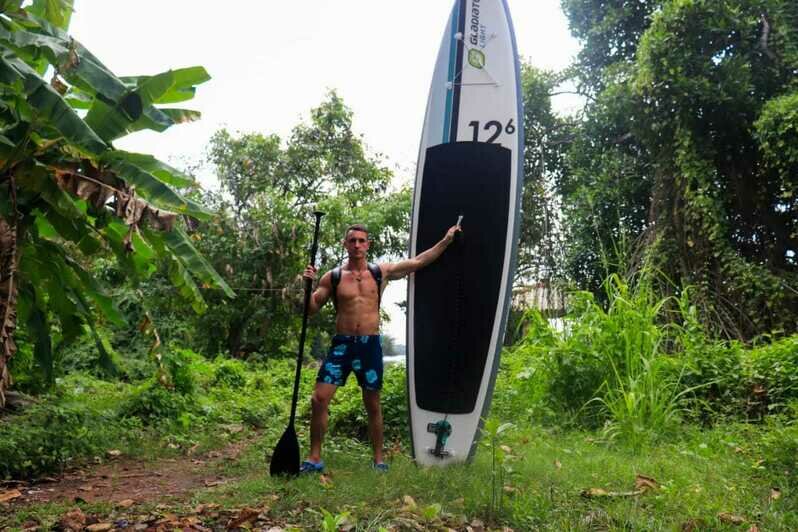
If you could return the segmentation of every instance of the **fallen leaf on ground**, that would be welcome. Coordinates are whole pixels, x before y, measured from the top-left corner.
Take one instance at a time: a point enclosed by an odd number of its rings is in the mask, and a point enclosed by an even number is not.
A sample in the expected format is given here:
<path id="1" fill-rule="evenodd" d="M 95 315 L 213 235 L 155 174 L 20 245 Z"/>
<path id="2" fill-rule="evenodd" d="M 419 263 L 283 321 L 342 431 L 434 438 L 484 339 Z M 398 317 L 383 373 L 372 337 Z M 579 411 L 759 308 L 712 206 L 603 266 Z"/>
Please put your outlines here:
<path id="1" fill-rule="evenodd" d="M 109 450 L 107 451 L 107 455 L 112 458 L 115 458 L 121 456 L 122 452 L 114 449 L 115 450 Z"/>
<path id="2" fill-rule="evenodd" d="M 415 501 L 411 496 L 407 495 L 405 495 L 402 500 L 406 508 L 411 510 L 416 509 L 417 505 Z"/>
<path id="3" fill-rule="evenodd" d="M 777 500 L 781 498 L 781 490 L 775 487 L 771 489 L 770 498 L 770 500 L 773 501 Z"/>
<path id="4" fill-rule="evenodd" d="M 509 446 L 505 445 L 501 445 L 500 447 L 505 453 L 510 454 L 512 453 L 512 449 Z"/>
<path id="5" fill-rule="evenodd" d="M 610 497 L 608 498 L 619 497 L 631 497 L 643 494 L 645 490 L 640 490 L 625 492 L 610 492 L 600 488 L 592 488 L 584 490 L 580 493 L 582 497 L 589 498 Z"/>
<path id="6" fill-rule="evenodd" d="M 96 523 L 85 528 L 89 532 L 105 532 L 112 529 L 115 525 L 112 523 Z"/>
<path id="7" fill-rule="evenodd" d="M 4 492 L 0 492 L 0 502 L 6 502 L 22 496 L 22 494 L 18 489 L 13 489 Z"/>
<path id="8" fill-rule="evenodd" d="M 117 507 L 125 509 L 129 508 L 135 504 L 135 501 L 132 499 L 127 499 L 120 501 L 117 503 Z"/>
<path id="9" fill-rule="evenodd" d="M 203 484 L 207 487 L 213 487 L 225 484 L 227 480 L 205 480 Z"/>
<path id="10" fill-rule="evenodd" d="M 744 517 L 736 515 L 726 512 L 720 512 L 717 516 L 720 521 L 724 523 L 737 525 L 745 523 L 747 521 Z"/>
<path id="11" fill-rule="evenodd" d="M 484 523 L 480 520 L 478 519 L 474 519 L 467 528 L 468 529 L 472 532 L 484 532 L 485 528 L 485 527 Z"/>
<path id="12" fill-rule="evenodd" d="M 86 485 L 78 488 L 81 492 L 82 491 L 88 492 L 93 491 L 93 487 L 90 485 Z"/>
<path id="13" fill-rule="evenodd" d="M 323 474 L 321 474 L 319 478 L 320 482 L 323 486 L 330 487 L 334 484 L 330 476 Z"/>
<path id="14" fill-rule="evenodd" d="M 83 530 L 86 522 L 86 517 L 80 508 L 76 508 L 66 513 L 59 521 L 59 524 L 62 529 L 66 531 L 78 531 Z"/>
<path id="15" fill-rule="evenodd" d="M 559 460 L 555 459 L 554 464 L 555 466 L 558 470 L 562 468 L 562 464 Z"/>
<path id="16" fill-rule="evenodd" d="M 221 505 L 214 503 L 209 503 L 207 504 L 201 504 L 194 508 L 194 514 L 201 514 L 218 509 Z"/>
<path id="17" fill-rule="evenodd" d="M 659 488 L 658 482 L 654 479 L 645 475 L 637 474 L 635 481 L 635 489 L 644 491 L 651 490 L 655 490 Z"/>
<path id="18" fill-rule="evenodd" d="M 681 525 L 680 532 L 696 532 L 704 530 L 708 528 L 705 521 L 701 519 L 690 519 Z"/>
<path id="19" fill-rule="evenodd" d="M 260 512 L 254 508 L 246 507 L 240 511 L 237 517 L 230 521 L 227 525 L 227 529 L 238 528 L 243 524 L 253 520 L 257 518 Z"/>

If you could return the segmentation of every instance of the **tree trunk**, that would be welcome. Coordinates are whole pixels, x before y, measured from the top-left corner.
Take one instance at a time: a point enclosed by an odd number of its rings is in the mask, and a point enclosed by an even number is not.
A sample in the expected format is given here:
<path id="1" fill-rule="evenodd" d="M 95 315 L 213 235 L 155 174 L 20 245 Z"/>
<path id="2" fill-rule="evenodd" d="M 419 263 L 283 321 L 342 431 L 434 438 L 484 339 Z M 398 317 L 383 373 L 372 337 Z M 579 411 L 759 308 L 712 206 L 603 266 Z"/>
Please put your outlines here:
<path id="1" fill-rule="evenodd" d="M 19 251 L 17 243 L 17 221 L 15 216 L 10 222 L 0 215 L 0 316 L 2 320 L 0 324 L 0 407 L 5 406 L 5 392 L 13 383 L 7 364 L 17 351 L 14 336 L 17 324 L 17 270 L 19 262 Z M 12 208 L 16 212 L 15 184 L 12 178 L 9 182 L 9 190 L 11 190 Z"/>

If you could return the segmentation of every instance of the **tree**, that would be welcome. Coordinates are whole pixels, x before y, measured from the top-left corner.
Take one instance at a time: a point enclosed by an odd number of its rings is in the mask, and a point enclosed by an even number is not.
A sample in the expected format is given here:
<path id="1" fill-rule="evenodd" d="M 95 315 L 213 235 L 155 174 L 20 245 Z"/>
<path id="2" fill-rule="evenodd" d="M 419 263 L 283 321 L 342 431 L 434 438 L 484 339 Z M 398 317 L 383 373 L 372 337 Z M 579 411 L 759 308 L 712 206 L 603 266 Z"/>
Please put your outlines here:
<path id="1" fill-rule="evenodd" d="M 310 112 L 310 122 L 298 124 L 285 144 L 275 135 L 252 133 L 234 135 L 224 129 L 213 136 L 209 152 L 224 193 L 205 196 L 215 213 L 214 220 L 201 225 L 193 235 L 198 247 L 240 292 L 234 304 L 227 304 L 222 297 L 208 296 L 214 307 L 212 318 L 198 317 L 198 327 L 203 331 L 204 349 L 211 353 L 223 351 L 239 357 L 255 352 L 265 355 L 292 353 L 302 291 L 299 275 L 307 261 L 312 233 L 312 212 L 316 207 L 325 212 L 320 241 L 321 270 L 328 269 L 344 260 L 342 241 L 345 228 L 355 221 L 365 223 L 371 231 L 373 258 L 405 253 L 409 219 L 410 195 L 407 189 L 392 191 L 390 185 L 392 174 L 382 163 L 379 157 L 367 155 L 361 138 L 352 132 L 352 112 L 333 91 L 320 105 Z M 318 318 L 328 331 L 332 329 L 332 315 L 328 310 Z"/>
<path id="2" fill-rule="evenodd" d="M 625 260 L 613 266 L 605 260 L 601 267 L 623 268 L 644 265 L 657 269 L 668 279 L 660 288 L 664 295 L 691 285 L 703 322 L 718 334 L 747 340 L 772 331 L 795 332 L 798 307 L 798 246 L 796 186 L 798 144 L 796 118 L 798 55 L 798 5 L 789 0 L 731 0 L 723 3 L 698 0 L 599 3 L 573 0 L 562 2 L 574 32 L 585 44 L 578 63 L 583 90 L 592 97 L 564 167 L 560 188 L 565 206 L 571 274 L 595 287 L 601 277 L 599 254 L 613 256 L 613 249 L 625 249 Z"/>
<path id="3" fill-rule="evenodd" d="M 202 67 L 171 70 L 154 76 L 118 77 L 66 32 L 72 9 L 72 0 L 35 0 L 31 3 L 7 0 L 0 5 L 0 255 L 0 406 L 4 400 L 3 391 L 12 383 L 7 364 L 16 351 L 14 336 L 18 322 L 25 326 L 35 345 L 34 355 L 51 383 L 54 351 L 81 336 L 87 327 L 97 346 L 101 365 L 112 372 L 114 352 L 97 325 L 123 322 L 122 314 L 87 266 L 95 255 L 115 255 L 122 272 L 134 282 L 149 277 L 161 261 L 167 261 L 172 282 L 198 312 L 205 308 L 197 282 L 218 287 L 231 297 L 232 291 L 194 247 L 181 226 L 181 217 L 208 218 L 209 213 L 175 189 L 194 186 L 193 179 L 150 156 L 114 149 L 112 141 L 141 128 L 162 131 L 175 124 L 200 118 L 198 112 L 159 106 L 190 100 L 197 85 L 210 79 Z"/>

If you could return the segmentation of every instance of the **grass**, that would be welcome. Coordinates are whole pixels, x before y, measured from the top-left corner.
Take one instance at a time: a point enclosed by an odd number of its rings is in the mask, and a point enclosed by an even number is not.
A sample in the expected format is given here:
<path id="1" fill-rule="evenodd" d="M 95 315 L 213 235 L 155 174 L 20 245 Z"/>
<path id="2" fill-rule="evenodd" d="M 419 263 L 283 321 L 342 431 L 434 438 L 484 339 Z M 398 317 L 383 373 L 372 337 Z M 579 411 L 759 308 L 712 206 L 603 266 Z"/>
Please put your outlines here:
<path id="1" fill-rule="evenodd" d="M 213 503 L 227 509 L 268 507 L 269 518 L 280 524 L 315 530 L 321 528 L 325 515 L 343 517 L 358 530 L 376 530 L 404 525 L 432 529 L 445 526 L 460 529 L 477 519 L 496 529 L 507 526 L 517 530 L 677 530 L 691 522 L 699 530 L 740 530 L 739 526 L 722 521 L 736 515 L 744 519 L 747 527 L 755 524 L 762 530 L 795 530 L 798 526 L 798 500 L 794 493 L 796 472 L 774 471 L 763 465 L 761 451 L 747 426 L 726 426 L 707 431 L 687 429 L 674 442 L 638 450 L 601 441 L 594 432 L 564 431 L 534 427 L 513 430 L 500 443 L 505 446 L 507 468 L 501 502 L 494 506 L 491 487 L 492 471 L 491 452 L 483 446 L 474 464 L 441 469 L 418 469 L 404 451 L 392 457 L 390 473 L 378 474 L 369 467 L 369 449 L 360 442 L 334 437 L 326 449 L 328 475 L 303 477 L 288 481 L 268 477 L 264 456 L 274 444 L 271 437 L 249 447 L 238 461 L 221 465 L 218 473 L 233 480 L 222 486 L 202 490 L 162 511 L 187 512 L 198 504 Z M 655 479 L 660 488 L 635 496 L 587 498 L 581 494 L 592 487 L 612 492 L 632 492 L 638 473 Z M 6 526 L 19 526 L 33 514 L 43 523 L 52 523 L 65 506 L 29 508 L 12 517 Z M 101 505 L 94 505 L 84 511 L 109 512 Z M 778 487 L 781 496 L 774 500 L 772 488 Z"/>

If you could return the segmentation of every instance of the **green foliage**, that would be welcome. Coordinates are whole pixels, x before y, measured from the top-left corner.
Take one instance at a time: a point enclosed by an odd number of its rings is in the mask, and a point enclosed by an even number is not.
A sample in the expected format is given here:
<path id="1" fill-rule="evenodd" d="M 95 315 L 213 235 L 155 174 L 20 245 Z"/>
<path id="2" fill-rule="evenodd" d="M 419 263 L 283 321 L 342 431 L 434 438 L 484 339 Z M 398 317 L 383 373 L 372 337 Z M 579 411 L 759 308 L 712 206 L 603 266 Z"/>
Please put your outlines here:
<path id="1" fill-rule="evenodd" d="M 180 316 L 204 334 L 194 336 L 194 347 L 207 353 L 226 353 L 235 358 L 264 358 L 294 354 L 302 289 L 299 275 L 307 262 L 313 227 L 311 212 L 316 208 L 325 212 L 320 235 L 320 267 L 322 272 L 338 264 L 345 257 L 342 242 L 344 228 L 356 221 L 365 223 L 371 230 L 371 256 L 373 260 L 405 252 L 411 194 L 408 189 L 393 190 L 390 185 L 392 173 L 384 164 L 381 156 L 367 154 L 363 139 L 352 132 L 353 114 L 338 95 L 332 91 L 319 106 L 311 110 L 309 121 L 297 125 L 285 141 L 273 134 L 247 133 L 234 135 L 224 129 L 216 133 L 209 147 L 210 160 L 219 178 L 222 192 L 206 194 L 202 201 L 214 211 L 213 220 L 196 226 L 191 233 L 191 241 L 225 277 L 226 281 L 239 289 L 235 304 L 231 304 L 219 293 L 204 293 L 212 311 L 196 319 L 168 301 L 157 301 L 156 315 Z M 312 330 L 331 330 L 334 317 L 332 311 L 326 310 L 313 318 Z"/>
<path id="2" fill-rule="evenodd" d="M 798 304 L 796 246 L 795 134 L 795 69 L 798 64 L 797 12 L 795 2 L 779 0 L 609 2 L 602 3 L 570 0 L 562 2 L 573 32 L 585 44 L 573 71 L 589 101 L 576 127 L 568 154 L 554 173 L 562 197 L 566 273 L 579 286 L 602 296 L 601 282 L 610 272 L 624 273 L 648 264 L 665 273 L 671 281 L 656 287 L 661 296 L 676 295 L 680 286 L 691 285 L 698 317 L 711 334 L 749 341 L 771 331 L 795 332 Z M 608 262 L 619 246 L 624 252 L 617 263 Z"/>
<path id="3" fill-rule="evenodd" d="M 125 404 L 121 408 L 121 416 L 138 418 L 145 422 L 150 424 L 159 422 L 163 420 L 174 421 L 194 409 L 194 402 L 192 396 L 182 394 L 174 390 L 170 390 L 157 381 L 153 380 L 140 385 Z"/>
<path id="4" fill-rule="evenodd" d="M 245 367 L 240 361 L 226 360 L 217 366 L 214 374 L 213 385 L 225 387 L 233 389 L 242 389 L 246 384 Z"/>
<path id="5" fill-rule="evenodd" d="M 176 273 L 171 280 L 198 312 L 205 304 L 195 285 L 199 282 L 222 289 L 230 298 L 233 294 L 221 278 L 196 251 L 178 225 L 178 215 L 207 218 L 207 211 L 175 190 L 195 185 L 191 178 L 149 156 L 116 150 L 110 141 L 143 129 L 162 131 L 178 123 L 198 119 L 198 113 L 160 106 L 190 99 L 197 86 L 210 78 L 202 67 L 171 70 L 152 76 L 118 78 L 101 61 L 66 32 L 72 9 L 72 1 L 52 0 L 4 5 L 0 26 L 0 212 L 4 242 L 11 260 L 3 263 L 3 276 L 16 281 L 2 297 L 5 330 L 12 335 L 17 322 L 11 319 L 18 304 L 19 325 L 27 330 L 26 338 L 35 344 L 34 352 L 44 385 L 51 387 L 55 381 L 59 352 L 83 334 L 86 327 L 98 353 L 97 364 L 109 376 L 117 370 L 117 357 L 101 327 L 106 322 L 122 326 L 123 318 L 104 287 L 86 266 L 97 256 L 115 256 L 123 275 L 135 282 L 150 276 L 160 262 L 169 262 Z M 12 345 L 6 351 L 13 356 Z"/>

